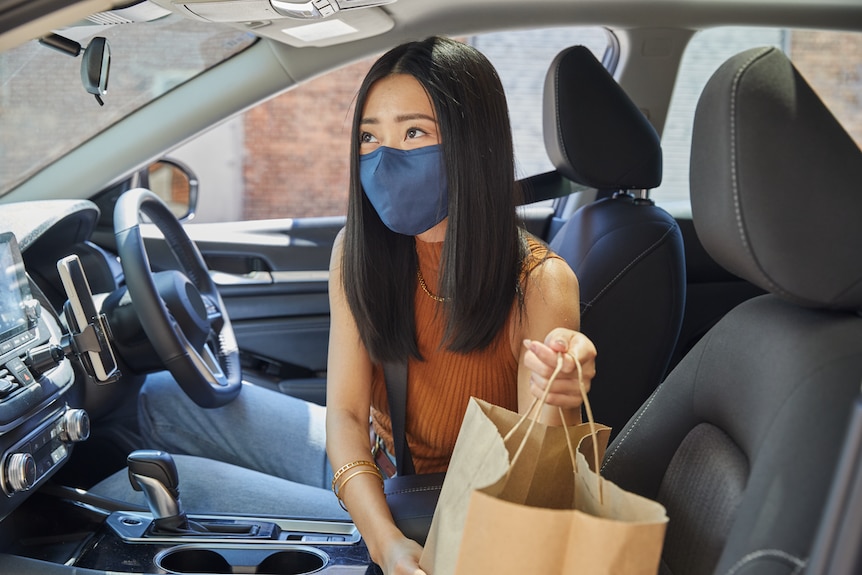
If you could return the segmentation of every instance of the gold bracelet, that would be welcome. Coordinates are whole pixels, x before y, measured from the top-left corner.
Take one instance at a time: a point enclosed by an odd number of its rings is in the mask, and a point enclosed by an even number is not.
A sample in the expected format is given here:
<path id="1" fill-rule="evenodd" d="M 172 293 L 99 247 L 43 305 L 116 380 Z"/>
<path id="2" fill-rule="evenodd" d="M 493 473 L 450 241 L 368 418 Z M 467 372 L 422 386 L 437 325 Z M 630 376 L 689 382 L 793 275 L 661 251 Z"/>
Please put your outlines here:
<path id="1" fill-rule="evenodd" d="M 337 481 L 343 473 L 355 467 L 363 466 L 367 466 L 372 467 L 376 469 L 377 467 L 375 463 L 371 461 L 365 460 L 357 460 L 351 462 L 344 465 L 336 471 L 333 477 L 331 485 L 331 489 L 335 492 L 335 486 Z"/>
<path id="2" fill-rule="evenodd" d="M 345 486 L 350 480 L 359 475 L 364 474 L 372 474 L 376 476 L 382 483 L 383 479 L 382 474 L 376 469 L 372 470 L 368 469 L 361 469 L 363 470 L 358 470 L 347 476 L 341 483 L 335 493 L 338 498 L 341 499 L 341 494 Z"/>
<path id="3" fill-rule="evenodd" d="M 380 471 L 375 468 L 374 470 L 366 469 L 358 470 L 348 476 L 342 481 L 337 490 L 333 489 L 341 507 L 346 511 L 347 511 L 342 498 L 342 493 L 346 484 L 355 477 L 362 474 L 373 474 L 380 480 L 382 486 L 384 479 Z"/>

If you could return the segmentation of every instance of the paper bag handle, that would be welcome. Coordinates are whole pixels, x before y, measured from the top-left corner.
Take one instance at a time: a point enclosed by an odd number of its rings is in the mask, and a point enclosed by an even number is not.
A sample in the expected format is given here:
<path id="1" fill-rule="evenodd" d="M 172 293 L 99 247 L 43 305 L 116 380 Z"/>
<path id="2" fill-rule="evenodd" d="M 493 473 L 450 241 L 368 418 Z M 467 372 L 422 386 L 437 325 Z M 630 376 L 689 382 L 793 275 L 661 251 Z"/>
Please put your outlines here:
<path id="1" fill-rule="evenodd" d="M 547 397 L 552 386 L 563 366 L 563 353 L 558 351 L 556 367 L 549 379 L 541 398 L 534 398 L 529 408 L 504 438 L 504 443 L 508 441 L 514 433 L 523 423 L 538 405 L 538 410 L 535 418 L 531 419 L 530 423 L 524 436 L 511 460 L 507 473 L 511 471 L 518 459 L 526 444 L 528 438 L 534 427 L 541 409 L 546 403 Z M 594 466 L 596 473 L 599 502 L 603 503 L 603 494 L 601 478 L 599 471 L 599 451 L 596 426 L 583 380 L 582 366 L 574 354 L 568 353 L 573 360 L 578 374 L 578 383 L 590 428 L 590 434 L 593 445 Z M 577 461 L 574 447 L 566 423 L 562 408 L 558 407 L 561 421 L 564 429 L 569 453 L 575 475 L 577 475 Z"/>

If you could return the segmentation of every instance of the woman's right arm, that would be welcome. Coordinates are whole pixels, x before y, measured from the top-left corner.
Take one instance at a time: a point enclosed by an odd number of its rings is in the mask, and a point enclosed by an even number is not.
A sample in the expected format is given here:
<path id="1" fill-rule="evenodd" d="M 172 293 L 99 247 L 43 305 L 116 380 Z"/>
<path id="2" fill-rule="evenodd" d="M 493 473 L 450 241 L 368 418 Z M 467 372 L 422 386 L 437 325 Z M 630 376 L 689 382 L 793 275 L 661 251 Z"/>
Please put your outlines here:
<path id="1" fill-rule="evenodd" d="M 327 412 L 326 423 L 327 453 L 334 471 L 354 461 L 373 461 L 370 448 L 369 427 L 372 369 L 372 362 L 361 339 L 343 289 L 341 269 L 342 265 L 343 230 L 335 240 L 330 265 L 329 294 L 331 319 L 327 376 Z M 385 499 L 379 478 L 372 473 L 362 473 L 351 477 L 353 469 L 344 472 L 339 484 L 350 476 L 350 480 L 340 492 L 341 498 L 367 545 L 372 558 L 389 575 L 421 575 L 417 562 L 422 548 L 413 541 L 406 538 L 395 525 Z"/>

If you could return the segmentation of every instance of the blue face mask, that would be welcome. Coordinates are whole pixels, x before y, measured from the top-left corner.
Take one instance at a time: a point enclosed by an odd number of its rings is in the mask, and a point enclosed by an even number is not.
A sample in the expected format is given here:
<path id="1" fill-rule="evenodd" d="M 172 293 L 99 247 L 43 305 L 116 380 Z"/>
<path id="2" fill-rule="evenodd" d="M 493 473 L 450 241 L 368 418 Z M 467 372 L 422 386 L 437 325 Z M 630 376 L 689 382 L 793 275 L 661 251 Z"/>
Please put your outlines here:
<path id="1" fill-rule="evenodd" d="M 381 146 L 370 153 L 360 156 L 360 180 L 365 193 L 385 225 L 394 232 L 413 236 L 423 233 L 443 220 L 448 215 L 448 191 L 442 157 L 442 148 L 440 144 L 409 150 L 402 150 Z"/>

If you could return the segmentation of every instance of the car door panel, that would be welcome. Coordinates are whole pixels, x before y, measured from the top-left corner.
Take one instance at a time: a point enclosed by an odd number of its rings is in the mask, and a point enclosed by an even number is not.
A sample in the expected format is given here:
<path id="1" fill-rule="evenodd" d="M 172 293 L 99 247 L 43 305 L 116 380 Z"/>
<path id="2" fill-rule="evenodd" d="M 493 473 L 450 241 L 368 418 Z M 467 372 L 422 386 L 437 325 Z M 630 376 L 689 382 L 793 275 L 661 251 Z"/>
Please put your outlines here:
<path id="1" fill-rule="evenodd" d="M 213 224 L 185 224 L 185 229 L 200 251 L 219 290 L 232 323 L 240 350 L 245 380 L 320 403 L 325 403 L 325 386 L 329 331 L 328 271 L 332 245 L 337 234 L 344 224 L 344 218 L 309 218 Z M 159 269 L 172 266 L 172 256 L 159 236 L 145 232 L 152 268 Z"/>

